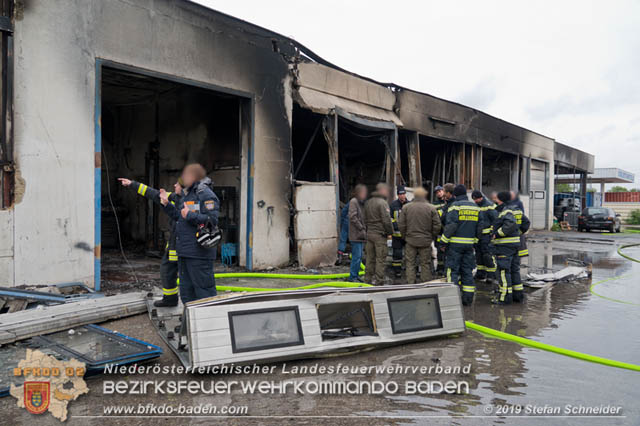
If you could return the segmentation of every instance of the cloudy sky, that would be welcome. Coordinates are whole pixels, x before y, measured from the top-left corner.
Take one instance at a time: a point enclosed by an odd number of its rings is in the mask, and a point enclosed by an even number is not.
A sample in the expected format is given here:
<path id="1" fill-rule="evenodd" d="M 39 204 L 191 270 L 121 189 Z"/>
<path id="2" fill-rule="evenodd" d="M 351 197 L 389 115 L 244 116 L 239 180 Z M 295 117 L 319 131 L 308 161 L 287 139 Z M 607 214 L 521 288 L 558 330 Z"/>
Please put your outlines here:
<path id="1" fill-rule="evenodd" d="M 275 0 L 270 1 L 236 0 L 196 0 L 201 4 L 257 24 L 298 40 L 327 60 L 353 72 L 381 81 L 390 82 L 468 105 L 591 153 L 596 156 L 596 167 L 618 167 L 635 173 L 640 187 L 640 1 L 523 1 L 433 1 L 429 0 L 397 2 L 370 0 L 335 1 Z"/>

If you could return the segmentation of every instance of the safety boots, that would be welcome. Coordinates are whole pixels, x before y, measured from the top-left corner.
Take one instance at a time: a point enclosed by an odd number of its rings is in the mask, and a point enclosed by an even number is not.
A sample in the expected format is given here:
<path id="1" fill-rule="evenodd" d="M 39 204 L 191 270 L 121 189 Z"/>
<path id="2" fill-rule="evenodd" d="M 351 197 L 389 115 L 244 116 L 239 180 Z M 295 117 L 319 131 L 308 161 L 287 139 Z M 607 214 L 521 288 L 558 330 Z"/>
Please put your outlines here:
<path id="1" fill-rule="evenodd" d="M 172 295 L 164 295 L 162 299 L 154 302 L 154 306 L 157 307 L 174 307 L 178 305 L 178 296 L 179 295 L 176 294 Z"/>

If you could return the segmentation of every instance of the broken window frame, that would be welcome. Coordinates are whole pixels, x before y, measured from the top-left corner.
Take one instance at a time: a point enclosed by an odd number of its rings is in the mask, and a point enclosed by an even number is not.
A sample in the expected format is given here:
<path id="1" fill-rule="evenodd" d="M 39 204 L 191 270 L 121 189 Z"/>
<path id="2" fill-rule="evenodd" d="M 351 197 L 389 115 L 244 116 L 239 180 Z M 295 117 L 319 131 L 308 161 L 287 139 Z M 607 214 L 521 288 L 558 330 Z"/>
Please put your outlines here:
<path id="1" fill-rule="evenodd" d="M 394 335 L 398 334 L 429 330 L 443 328 L 442 312 L 441 312 L 438 295 L 426 295 L 391 298 L 387 298 L 387 304 L 392 331 Z M 434 302 L 434 306 L 438 319 L 437 324 L 428 326 L 417 327 L 398 329 L 395 321 L 393 317 L 394 313 L 391 305 L 395 302 L 403 302 L 413 300 L 423 300 L 425 299 L 432 299 Z"/>
<path id="2" fill-rule="evenodd" d="M 14 170 L 13 147 L 12 117 L 13 107 L 13 6 L 14 0 L 0 0 L 0 119 L 0 184 L 2 196 L 0 198 L 0 211 L 12 207 L 14 195 Z"/>
<path id="3" fill-rule="evenodd" d="M 293 306 L 288 306 L 272 308 L 254 309 L 238 311 L 232 311 L 228 312 L 228 318 L 232 349 L 232 353 L 252 352 L 293 346 L 304 345 L 305 343 L 298 305 L 291 305 Z M 298 338 L 296 341 L 268 344 L 262 344 L 258 346 L 252 346 L 239 348 L 236 339 L 236 332 L 232 318 L 245 315 L 269 313 L 276 312 L 286 312 L 291 311 L 294 313 L 296 322 Z"/>

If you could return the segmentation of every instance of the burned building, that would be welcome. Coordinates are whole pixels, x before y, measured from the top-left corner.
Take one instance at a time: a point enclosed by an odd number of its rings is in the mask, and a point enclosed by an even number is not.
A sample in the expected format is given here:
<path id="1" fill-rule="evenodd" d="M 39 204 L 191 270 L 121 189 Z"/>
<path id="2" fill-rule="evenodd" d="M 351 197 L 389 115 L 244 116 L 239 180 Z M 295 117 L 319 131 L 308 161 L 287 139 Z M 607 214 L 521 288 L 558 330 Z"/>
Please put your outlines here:
<path id="1" fill-rule="evenodd" d="M 166 241 L 167 222 L 160 210 L 117 183 L 116 177 L 126 177 L 170 190 L 184 164 L 198 161 L 208 169 L 221 203 L 221 223 L 227 244 L 234 248 L 236 263 L 249 269 L 283 266 L 295 260 L 308 267 L 331 263 L 335 260 L 338 210 L 356 183 L 374 184 L 381 181 L 428 188 L 449 180 L 486 191 L 510 188 L 519 190 L 537 229 L 551 226 L 555 140 L 458 104 L 390 84 L 382 84 L 338 68 L 298 42 L 274 32 L 184 0 L 92 0 L 88 1 L 0 0 L 2 88 L 0 146 L 2 201 L 0 208 L 0 277 L 3 286 L 80 281 L 99 288 L 102 251 L 123 245 L 162 250 Z M 577 150 L 573 158 L 593 157 Z"/>

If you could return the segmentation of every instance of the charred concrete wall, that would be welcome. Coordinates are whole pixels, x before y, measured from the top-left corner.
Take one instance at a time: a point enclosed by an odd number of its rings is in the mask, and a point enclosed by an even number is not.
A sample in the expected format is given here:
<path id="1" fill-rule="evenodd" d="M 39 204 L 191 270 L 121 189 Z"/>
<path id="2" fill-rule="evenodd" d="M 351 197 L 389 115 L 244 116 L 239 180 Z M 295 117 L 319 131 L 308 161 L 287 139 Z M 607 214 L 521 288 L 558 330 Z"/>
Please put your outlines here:
<path id="1" fill-rule="evenodd" d="M 286 263 L 289 259 L 290 124 L 291 104 L 287 78 L 288 68 L 283 55 L 289 48 L 269 32 L 188 2 L 165 0 L 17 0 L 20 12 L 15 25 L 15 155 L 17 165 L 26 183 L 24 197 L 14 208 L 13 239 L 15 243 L 13 261 L 14 285 L 79 280 L 92 284 L 99 270 L 95 266 L 101 250 L 95 239 L 96 207 L 95 167 L 100 167 L 100 154 L 96 155 L 96 132 L 100 132 L 100 123 L 94 123 L 96 99 L 96 62 L 101 59 L 198 82 L 240 91 L 252 97 L 253 113 L 254 166 L 249 165 L 248 147 L 244 147 L 241 160 L 242 182 L 241 218 L 252 209 L 253 233 L 247 239 L 246 226 L 242 226 L 239 234 L 241 262 L 247 262 L 245 241 L 252 243 L 252 267 L 257 268 Z M 249 173 L 253 179 L 255 199 L 248 208 Z"/>

